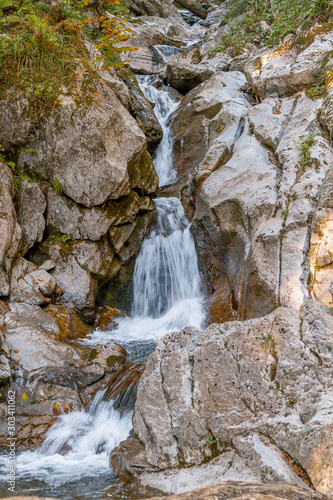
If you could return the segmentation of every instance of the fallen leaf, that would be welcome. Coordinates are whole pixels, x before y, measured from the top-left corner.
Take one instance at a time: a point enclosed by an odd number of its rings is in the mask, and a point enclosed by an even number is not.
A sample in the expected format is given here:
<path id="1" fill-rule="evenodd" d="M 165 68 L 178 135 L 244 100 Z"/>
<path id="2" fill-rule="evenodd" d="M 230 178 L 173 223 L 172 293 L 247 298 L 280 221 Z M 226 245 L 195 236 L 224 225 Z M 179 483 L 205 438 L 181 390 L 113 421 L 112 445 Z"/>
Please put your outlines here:
<path id="1" fill-rule="evenodd" d="M 22 395 L 22 400 L 26 402 L 28 400 L 29 396 L 25 391 Z"/>
<path id="2" fill-rule="evenodd" d="M 14 353 L 19 353 L 21 351 L 17 350 L 13 350 Z"/>

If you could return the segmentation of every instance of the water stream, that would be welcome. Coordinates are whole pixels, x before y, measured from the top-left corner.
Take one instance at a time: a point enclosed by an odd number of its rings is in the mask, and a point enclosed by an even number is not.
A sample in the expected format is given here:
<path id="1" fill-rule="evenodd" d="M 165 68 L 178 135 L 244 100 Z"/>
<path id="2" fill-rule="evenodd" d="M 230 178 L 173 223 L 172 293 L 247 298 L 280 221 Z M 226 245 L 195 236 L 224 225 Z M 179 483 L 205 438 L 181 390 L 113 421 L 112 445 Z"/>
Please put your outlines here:
<path id="1" fill-rule="evenodd" d="M 176 198 L 160 198 L 156 200 L 158 215 L 145 240 L 136 262 L 133 285 L 134 298 L 131 316 L 120 319 L 116 328 L 108 332 L 96 331 L 85 341 L 91 345 L 115 341 L 127 347 L 148 343 L 152 344 L 168 332 L 180 330 L 189 325 L 201 328 L 205 320 L 202 291 L 195 247 L 190 228 L 180 201 Z M 61 498 L 105 498 L 113 495 L 106 491 L 115 478 L 115 474 L 109 469 L 109 455 L 112 449 L 129 436 L 132 425 L 131 421 L 132 413 L 130 409 L 119 411 L 115 399 L 104 400 L 105 391 L 100 391 L 96 395 L 88 411 L 77 411 L 61 416 L 49 430 L 42 445 L 35 451 L 22 452 L 17 459 L 17 483 L 21 492 L 32 494 L 57 496 Z M 147 98 L 155 104 L 155 113 L 163 128 L 163 139 L 156 152 L 154 163 L 162 187 L 176 179 L 172 167 L 172 136 L 168 121 L 169 116 L 178 106 L 164 89 L 158 89 L 153 86 L 151 77 L 141 77 L 140 84 Z M 0 458 L 0 480 L 6 481 L 9 466 Z"/>

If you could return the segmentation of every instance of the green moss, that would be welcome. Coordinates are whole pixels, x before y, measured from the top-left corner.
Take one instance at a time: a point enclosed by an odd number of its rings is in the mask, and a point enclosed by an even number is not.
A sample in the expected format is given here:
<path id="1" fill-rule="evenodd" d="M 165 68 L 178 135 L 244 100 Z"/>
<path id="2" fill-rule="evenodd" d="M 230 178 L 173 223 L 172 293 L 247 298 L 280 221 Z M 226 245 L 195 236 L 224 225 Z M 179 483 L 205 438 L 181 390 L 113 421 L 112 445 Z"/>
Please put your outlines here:
<path id="1" fill-rule="evenodd" d="M 115 367 L 113 366 L 121 364 L 125 361 L 125 357 L 124 355 L 120 355 L 116 356 L 117 355 L 112 355 L 107 358 L 107 366 L 110 368 Z"/>

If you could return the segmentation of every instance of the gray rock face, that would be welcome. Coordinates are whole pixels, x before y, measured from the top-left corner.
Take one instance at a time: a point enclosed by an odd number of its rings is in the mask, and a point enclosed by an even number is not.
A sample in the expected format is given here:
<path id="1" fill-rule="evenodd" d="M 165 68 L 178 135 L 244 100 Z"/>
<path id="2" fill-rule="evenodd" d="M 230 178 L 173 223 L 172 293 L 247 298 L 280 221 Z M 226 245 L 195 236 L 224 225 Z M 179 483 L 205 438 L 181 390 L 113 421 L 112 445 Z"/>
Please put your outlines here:
<path id="1" fill-rule="evenodd" d="M 208 65 L 203 64 L 193 65 L 183 65 L 175 63 L 169 63 L 167 66 L 167 74 L 168 84 L 173 87 L 180 91 L 185 93 L 191 90 L 198 85 L 203 82 L 209 79 L 214 73 L 214 69 Z"/>
<path id="2" fill-rule="evenodd" d="M 326 72 L 332 67 L 333 59 L 332 53 L 333 47 L 333 31 L 326 32 L 314 27 L 305 35 L 301 35 L 297 38 L 291 36 L 282 44 L 276 48 L 272 49 L 265 49 L 248 61 L 245 66 L 245 73 L 250 84 L 263 99 L 273 93 L 277 92 L 280 97 L 290 96 L 296 92 L 304 90 L 326 78 Z"/>
<path id="3" fill-rule="evenodd" d="M 324 99 L 321 112 L 319 118 L 322 125 L 330 134 L 331 138 L 333 138 L 333 88 L 332 84 L 331 84 L 327 91 L 326 95 Z"/>
<path id="4" fill-rule="evenodd" d="M 12 198 L 14 194 L 14 186 L 12 173 L 10 171 L 9 167 L 0 162 L 0 296 L 7 296 L 9 293 L 9 278 L 12 262 L 19 250 L 21 239 L 21 230 L 18 224 L 15 210 Z"/>
<path id="5" fill-rule="evenodd" d="M 235 141 L 242 130 L 247 108 L 251 107 L 238 89 L 246 82 L 244 75 L 238 72 L 230 72 L 226 73 L 218 72 L 208 80 L 187 94 L 182 101 L 180 106 L 171 117 L 172 121 L 172 129 L 174 137 L 174 167 L 179 175 L 197 166 L 206 157 L 206 165 L 202 170 L 208 169 L 207 158 L 212 163 L 212 157 L 216 158 L 216 163 L 221 162 L 221 158 L 229 153 Z M 221 138 L 223 136 L 223 145 Z"/>
<path id="6" fill-rule="evenodd" d="M 297 308 L 307 299 L 313 297 L 332 305 L 330 286 L 333 280 L 330 269 L 329 243 L 323 242 L 319 251 L 324 232 L 326 240 L 330 240 L 330 180 L 332 172 L 333 151 L 328 136 L 322 133 L 317 113 L 322 108 L 322 99 L 309 99 L 304 93 L 285 99 L 268 98 L 255 107 L 250 107 L 244 96 L 227 81 L 220 91 L 219 75 L 215 76 L 188 94 L 174 121 L 175 132 L 179 130 L 180 136 L 175 135 L 176 165 L 185 157 L 189 165 L 201 158 L 187 182 L 196 198 L 196 207 L 192 229 L 212 294 L 211 303 L 211 321 L 220 321 L 257 317 L 269 313 L 280 305 Z M 211 121 L 200 126 L 201 133 L 188 134 L 189 147 L 187 143 L 187 129 L 181 127 L 190 121 L 194 95 L 201 98 L 194 101 L 194 106 L 207 115 L 217 96 L 233 92 L 235 96 L 232 102 L 222 102 L 220 111 Z M 229 72 L 224 77 L 230 78 L 234 73 Z M 195 117 L 191 124 L 202 119 Z M 216 92 L 209 92 L 212 87 Z"/>
<path id="7" fill-rule="evenodd" d="M 47 193 L 47 207 L 46 222 L 50 233 L 54 232 L 66 234 L 74 240 L 85 240 L 98 241 L 106 234 L 112 222 L 112 218 L 108 218 L 99 207 L 93 207 L 89 209 L 78 205 L 72 201 L 57 193 L 53 189 L 49 189 Z"/>
<path id="8" fill-rule="evenodd" d="M 158 469 L 173 468 L 170 472 L 144 472 L 144 466 L 140 476 L 145 484 L 157 486 L 160 477 L 167 492 L 186 491 L 182 487 L 191 476 L 197 486 L 207 484 L 216 477 L 220 468 L 220 479 L 240 480 L 243 473 L 252 481 L 292 483 L 297 486 L 307 486 L 287 463 L 292 460 L 305 470 L 317 491 L 331 496 L 333 487 L 332 434 L 332 394 L 331 357 L 333 322 L 330 308 L 318 301 L 308 301 L 297 311 L 281 308 L 261 319 L 212 325 L 202 333 L 190 327 L 181 332 L 168 335 L 158 342 L 155 351 L 149 358 L 139 385 L 133 421 L 134 433 L 144 445 L 148 464 Z M 179 469 L 179 465 L 194 466 L 193 473 L 191 468 Z M 214 460 L 205 465 L 198 466 L 214 456 Z M 298 468 L 301 477 L 306 477 Z"/>
<path id="9" fill-rule="evenodd" d="M 171 16 L 176 18 L 180 18 L 178 10 L 173 3 L 169 0 L 129 0 L 128 4 L 130 8 L 136 15 L 141 16 L 146 16 L 169 17 Z"/>
<path id="10" fill-rule="evenodd" d="M 35 265 L 21 257 L 19 257 L 14 263 L 11 275 L 11 284 L 10 302 L 24 302 L 31 305 L 40 305 L 48 303 L 52 300 L 48 297 L 57 291 L 57 282 L 45 269 L 37 269 Z"/>
<path id="11" fill-rule="evenodd" d="M 22 233 L 21 254 L 23 255 L 37 242 L 41 242 L 42 240 L 45 228 L 45 223 L 44 214 L 46 207 L 46 201 L 43 192 L 36 182 L 24 180 L 20 184 L 18 196 L 18 206 L 17 211 L 18 221 L 21 227 Z"/>
<path id="12" fill-rule="evenodd" d="M 123 68 L 119 73 L 128 87 L 131 95 L 131 107 L 134 115 L 139 125 L 145 134 L 147 139 L 147 148 L 150 153 L 155 151 L 163 136 L 162 128 L 155 115 L 153 107 L 145 97 L 139 85 L 135 75 L 129 68 Z"/>
<path id="13" fill-rule="evenodd" d="M 317 500 L 324 500 L 326 497 L 320 493 L 289 485 L 279 484 L 275 485 L 269 484 L 265 485 L 259 482 L 247 482 L 243 480 L 238 482 L 231 481 L 221 482 L 217 482 L 206 487 L 180 494 L 171 496 L 160 497 L 153 497 L 153 500 L 161 499 L 164 500 L 200 500 L 204 499 L 208 500 L 233 499 L 240 498 L 244 500 L 278 500 L 283 499 L 298 500 L 302 499 Z"/>
<path id="14" fill-rule="evenodd" d="M 109 199 L 115 199 L 130 193 L 130 181 L 128 169 L 138 162 L 145 150 L 147 140 L 135 121 L 121 104 L 109 86 L 101 80 L 95 82 L 94 90 L 99 96 L 98 106 L 88 102 L 80 106 L 70 97 L 63 96 L 61 108 L 53 110 L 49 117 L 41 123 L 38 140 L 28 145 L 35 149 L 35 153 L 24 153 L 19 157 L 18 168 L 23 171 L 27 170 L 36 172 L 52 184 L 59 183 L 63 192 L 76 202 L 87 207 L 98 205 Z"/>
<path id="15" fill-rule="evenodd" d="M 13 95 L 9 91 L 7 98 L 0 100 L 0 144 L 6 149 L 12 150 L 15 148 L 26 144 L 28 140 L 33 127 L 31 121 L 28 117 L 27 114 L 29 107 L 29 103 L 27 99 L 13 99 Z"/>

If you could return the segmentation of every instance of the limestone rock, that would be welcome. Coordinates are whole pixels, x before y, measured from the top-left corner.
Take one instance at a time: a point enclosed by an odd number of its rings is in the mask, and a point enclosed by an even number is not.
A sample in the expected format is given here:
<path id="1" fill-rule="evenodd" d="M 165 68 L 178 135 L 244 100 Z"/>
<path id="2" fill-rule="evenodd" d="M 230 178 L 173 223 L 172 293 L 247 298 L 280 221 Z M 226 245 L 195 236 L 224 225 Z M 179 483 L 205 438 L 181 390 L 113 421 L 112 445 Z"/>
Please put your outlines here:
<path id="1" fill-rule="evenodd" d="M 333 153 L 330 143 L 320 131 L 318 113 L 322 101 L 298 93 L 297 98 L 267 98 L 259 105 L 249 109 L 245 107 L 240 108 L 238 121 L 230 121 L 232 113 L 227 116 L 231 127 L 218 130 L 202 162 L 192 171 L 192 191 L 196 198 L 196 209 L 192 229 L 208 281 L 208 286 L 212 288 L 211 307 L 211 320 L 220 322 L 235 318 L 241 319 L 261 316 L 270 312 L 280 305 L 297 308 L 306 300 L 311 297 L 312 289 L 311 281 L 316 280 L 321 291 L 318 296 L 327 304 L 331 305 L 330 285 L 332 280 L 328 267 L 314 276 L 309 264 L 311 229 L 311 221 L 315 216 L 326 179 L 330 179 Z M 235 126 L 242 121 L 243 125 L 235 135 Z M 325 255 L 327 244 L 323 243 L 321 252 Z M 248 180 L 242 179 L 243 171 Z"/>
<path id="2" fill-rule="evenodd" d="M 19 257 L 14 264 L 11 275 L 11 285 L 10 302 L 25 302 L 32 305 L 39 305 L 51 302 L 50 301 L 49 296 L 56 292 L 57 288 L 57 282 L 48 272 L 43 269 L 37 269 L 35 265 L 21 257 Z"/>
<path id="3" fill-rule="evenodd" d="M 92 330 L 90 326 L 83 322 L 76 312 L 74 308 L 67 305 L 56 305 L 50 304 L 43 309 L 44 314 L 51 318 L 57 329 L 54 336 L 55 340 L 62 342 L 67 342 L 86 337 Z"/>
<path id="4" fill-rule="evenodd" d="M 264 318 L 213 325 L 203 332 L 188 328 L 181 332 L 167 335 L 157 344 L 155 351 L 149 358 L 140 382 L 133 419 L 134 433 L 144 445 L 148 464 L 159 469 L 172 468 L 165 492 L 177 492 L 182 486 L 182 478 L 191 477 L 191 469 L 178 469 L 182 459 L 185 466 L 195 466 L 195 486 L 200 486 L 200 472 L 203 486 L 211 481 L 209 471 L 220 465 L 220 480 L 239 480 L 244 469 L 251 480 L 272 483 L 285 482 L 305 487 L 306 472 L 316 490 L 331 496 L 333 487 L 332 448 L 332 405 L 331 356 L 333 320 L 330 307 L 316 301 L 307 301 L 299 311 L 280 308 Z M 142 477 L 145 483 L 156 486 L 159 473 L 143 472 Z M 202 464 L 214 456 L 218 457 L 203 466 Z M 292 459 L 299 467 L 288 466 Z M 168 470 L 161 475 L 167 478 Z"/>
<path id="5" fill-rule="evenodd" d="M 64 234 L 69 236 L 74 240 L 86 240 L 97 241 L 103 237 L 107 232 L 112 222 L 112 218 L 108 218 L 99 207 L 93 207 L 89 209 L 78 205 L 62 195 L 56 193 L 53 189 L 49 189 L 47 193 L 47 211 L 46 222 L 50 233 L 55 232 Z"/>
<path id="6" fill-rule="evenodd" d="M 163 131 L 155 115 L 153 107 L 149 101 L 145 97 L 140 87 L 134 74 L 129 68 L 124 68 L 120 70 L 120 74 L 129 89 L 131 96 L 131 105 L 133 113 L 142 130 L 147 138 L 147 148 L 150 153 L 155 151 L 163 136 Z"/>
<path id="7" fill-rule="evenodd" d="M 19 158 L 18 169 L 33 171 L 56 186 L 60 185 L 63 192 L 77 203 L 90 207 L 101 204 L 108 199 L 116 199 L 129 193 L 130 183 L 128 168 L 140 160 L 146 146 L 146 139 L 136 122 L 118 100 L 111 88 L 102 80 L 95 80 L 93 89 L 95 97 L 89 101 L 89 95 L 85 96 L 86 102 L 78 103 L 71 97 L 65 96 L 61 98 L 61 106 L 53 109 L 49 116 L 40 122 L 38 137 L 28 145 L 34 148 L 35 153 L 25 152 Z M 98 105 L 96 105 L 96 95 L 98 95 Z"/>
<path id="8" fill-rule="evenodd" d="M 205 19 L 207 15 L 207 12 L 200 2 L 196 0 L 181 0 L 178 2 L 177 0 L 177 3 L 197 16 L 202 19 Z"/>
<path id="9" fill-rule="evenodd" d="M 17 211 L 18 221 L 21 227 L 22 235 L 21 254 L 23 255 L 37 242 L 41 242 L 42 240 L 45 228 L 45 223 L 44 214 L 46 207 L 46 203 L 45 198 L 41 189 L 36 182 L 35 182 L 25 180 L 20 183 L 18 195 L 18 207 Z"/>
<path id="10" fill-rule="evenodd" d="M 290 485 L 278 484 L 263 484 L 259 482 L 247 482 L 243 480 L 238 482 L 233 481 L 217 482 L 208 486 L 176 495 L 161 497 L 153 497 L 152 500 L 156 500 L 160 499 L 165 500 L 217 500 L 237 499 L 248 500 L 278 500 L 282 499 L 291 500 L 323 500 L 328 497 L 317 492 L 306 490 L 300 487 Z"/>
<path id="11" fill-rule="evenodd" d="M 168 63 L 167 68 L 167 80 L 169 85 L 184 93 L 188 92 L 201 83 L 209 79 L 215 72 L 213 68 L 206 64 L 190 65 L 183 65 L 175 63 Z"/>
<path id="12" fill-rule="evenodd" d="M 148 16 L 167 17 L 172 16 L 176 18 L 180 18 L 178 10 L 173 3 L 169 0 L 129 0 L 128 4 L 130 8 L 136 15 L 141 16 Z"/>
<path id="13" fill-rule="evenodd" d="M 13 177 L 8 166 L 0 162 L 0 296 L 5 296 L 9 295 L 9 277 L 13 260 L 18 253 L 21 241 L 21 229 L 17 222 L 16 214 L 13 203 L 12 198 L 14 194 L 14 188 Z"/>
<path id="14" fill-rule="evenodd" d="M 322 125 L 330 134 L 331 138 L 333 138 L 333 84 L 331 83 L 328 89 L 322 105 L 322 109 L 319 118 Z"/>
<path id="15" fill-rule="evenodd" d="M 212 147 L 213 141 L 219 137 L 225 129 L 224 139 L 222 148 L 225 152 L 221 152 L 221 143 L 215 156 L 217 161 L 231 150 L 234 141 L 240 133 L 246 112 L 249 105 L 238 89 L 246 82 L 243 74 L 236 72 L 223 73 L 218 72 L 208 80 L 187 94 L 182 101 L 180 106 L 171 117 L 174 140 L 174 166 L 179 176 L 199 164 L 204 158 L 206 154 Z"/>
<path id="16" fill-rule="evenodd" d="M 27 115 L 27 112 L 29 108 L 29 104 L 28 99 L 24 98 L 25 99 L 18 98 L 9 91 L 5 98 L 0 99 L 0 143 L 6 150 L 13 150 L 18 147 L 25 145 L 28 141 L 33 128 L 31 120 Z"/>
<path id="17" fill-rule="evenodd" d="M 95 304 L 95 299 L 97 292 L 97 284 L 91 275 L 83 266 L 81 267 L 71 249 L 63 253 L 61 247 L 57 245 L 47 245 L 46 250 L 51 259 L 55 261 L 57 265 L 52 272 L 52 276 L 56 279 L 58 286 L 64 291 L 62 298 L 63 302 L 72 303 L 85 320 L 89 320 L 94 316 Z"/>
<path id="18" fill-rule="evenodd" d="M 333 35 L 333 31 L 326 32 L 320 30 L 320 28 L 313 27 L 309 32 L 298 37 L 289 36 L 287 40 L 274 49 L 265 49 L 259 54 L 250 59 L 245 66 L 245 73 L 249 82 L 262 99 L 276 92 L 281 97 L 290 96 L 299 91 L 309 89 L 312 85 L 320 83 L 325 77 L 327 72 L 332 65 Z"/>

